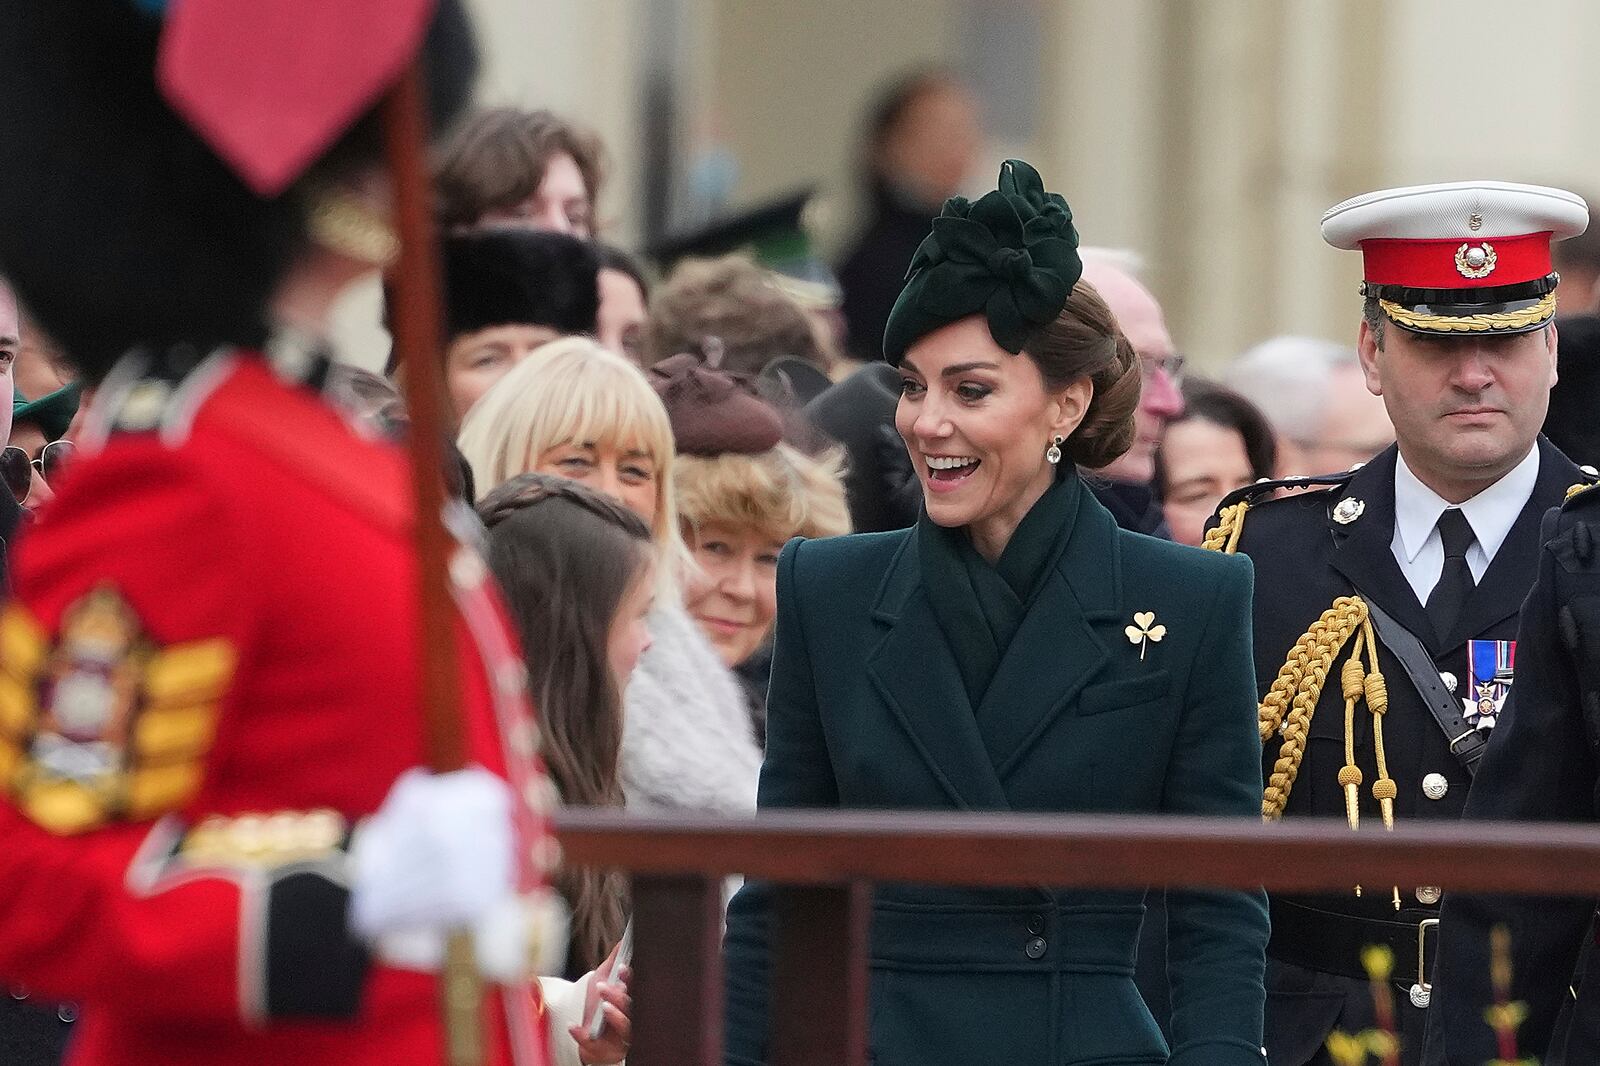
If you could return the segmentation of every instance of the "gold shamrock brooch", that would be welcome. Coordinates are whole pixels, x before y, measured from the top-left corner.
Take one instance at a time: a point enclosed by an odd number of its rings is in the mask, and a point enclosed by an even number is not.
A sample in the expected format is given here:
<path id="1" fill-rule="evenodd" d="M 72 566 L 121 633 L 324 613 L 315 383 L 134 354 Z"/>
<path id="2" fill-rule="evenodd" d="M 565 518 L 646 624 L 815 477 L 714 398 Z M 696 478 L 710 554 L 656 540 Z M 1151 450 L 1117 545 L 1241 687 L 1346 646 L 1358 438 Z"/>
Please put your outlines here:
<path id="1" fill-rule="evenodd" d="M 1166 635 L 1166 627 L 1162 624 L 1155 624 L 1155 612 L 1135 612 L 1133 619 L 1134 624 L 1126 627 L 1124 632 L 1130 642 L 1140 647 L 1140 660 L 1144 660 L 1147 648 L 1150 643 L 1159 643 Z"/>

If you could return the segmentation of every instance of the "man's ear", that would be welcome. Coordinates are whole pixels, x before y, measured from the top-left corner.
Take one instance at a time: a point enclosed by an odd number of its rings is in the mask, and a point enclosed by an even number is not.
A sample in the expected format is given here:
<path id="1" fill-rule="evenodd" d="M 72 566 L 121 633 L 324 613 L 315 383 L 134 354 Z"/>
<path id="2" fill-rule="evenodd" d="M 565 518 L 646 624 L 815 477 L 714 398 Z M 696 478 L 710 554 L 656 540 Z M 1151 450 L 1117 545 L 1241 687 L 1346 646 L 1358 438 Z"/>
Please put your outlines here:
<path id="1" fill-rule="evenodd" d="M 1545 328 L 1545 340 L 1550 359 L 1551 370 L 1548 384 L 1553 388 L 1558 382 L 1559 344 L 1558 332 L 1556 323 L 1553 319 Z"/>
<path id="2" fill-rule="evenodd" d="M 1377 335 L 1364 318 L 1359 325 L 1357 348 L 1358 357 L 1369 392 L 1376 396 L 1382 396 L 1381 380 L 1378 373 L 1377 364 L 1380 352 Z"/>

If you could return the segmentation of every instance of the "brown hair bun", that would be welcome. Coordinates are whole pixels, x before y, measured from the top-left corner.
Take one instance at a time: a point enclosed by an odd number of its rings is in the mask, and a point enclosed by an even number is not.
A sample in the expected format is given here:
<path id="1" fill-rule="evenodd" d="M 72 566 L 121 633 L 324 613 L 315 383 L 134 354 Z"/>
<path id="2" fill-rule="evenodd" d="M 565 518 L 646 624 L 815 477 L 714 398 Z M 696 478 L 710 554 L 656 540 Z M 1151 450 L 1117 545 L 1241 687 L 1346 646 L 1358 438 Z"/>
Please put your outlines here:
<path id="1" fill-rule="evenodd" d="M 1125 453 L 1133 443 L 1135 432 L 1134 416 L 1140 401 L 1141 378 L 1139 360 L 1100 294 L 1087 282 L 1079 279 L 1059 316 L 1030 335 L 1022 350 L 1037 364 L 1048 388 L 1055 391 L 1081 378 L 1089 378 L 1093 393 L 1083 420 L 1063 445 L 1063 453 L 1079 466 L 1094 469 L 1106 466 Z"/>

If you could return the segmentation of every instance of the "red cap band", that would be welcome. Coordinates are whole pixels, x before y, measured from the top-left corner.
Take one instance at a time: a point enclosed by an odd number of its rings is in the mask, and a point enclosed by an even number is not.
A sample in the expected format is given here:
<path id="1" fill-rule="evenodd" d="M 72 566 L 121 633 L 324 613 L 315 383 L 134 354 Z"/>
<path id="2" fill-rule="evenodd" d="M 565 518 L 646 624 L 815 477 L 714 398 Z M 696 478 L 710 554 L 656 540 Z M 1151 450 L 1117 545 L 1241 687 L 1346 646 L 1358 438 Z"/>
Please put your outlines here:
<path id="1" fill-rule="evenodd" d="M 1550 231 L 1516 236 L 1466 239 L 1371 239 L 1360 242 L 1364 258 L 1364 279 L 1371 284 L 1443 289 L 1486 288 L 1538 280 L 1552 272 Z"/>

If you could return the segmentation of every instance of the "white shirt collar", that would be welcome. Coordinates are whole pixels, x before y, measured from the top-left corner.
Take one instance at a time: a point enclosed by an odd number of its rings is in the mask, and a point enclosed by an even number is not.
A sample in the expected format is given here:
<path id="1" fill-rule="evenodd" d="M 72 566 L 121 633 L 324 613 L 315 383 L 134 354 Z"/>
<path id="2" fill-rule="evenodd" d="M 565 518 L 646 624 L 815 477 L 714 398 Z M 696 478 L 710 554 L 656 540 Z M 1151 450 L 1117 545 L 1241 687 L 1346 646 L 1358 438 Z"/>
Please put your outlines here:
<path id="1" fill-rule="evenodd" d="M 1500 479 L 1458 506 L 1468 520 L 1479 546 L 1491 562 L 1533 492 L 1539 472 L 1539 449 L 1536 443 L 1524 459 Z M 1394 484 L 1396 532 L 1408 562 L 1414 562 L 1434 530 L 1443 511 L 1453 506 L 1421 482 L 1409 468 L 1402 456 L 1397 455 Z"/>

